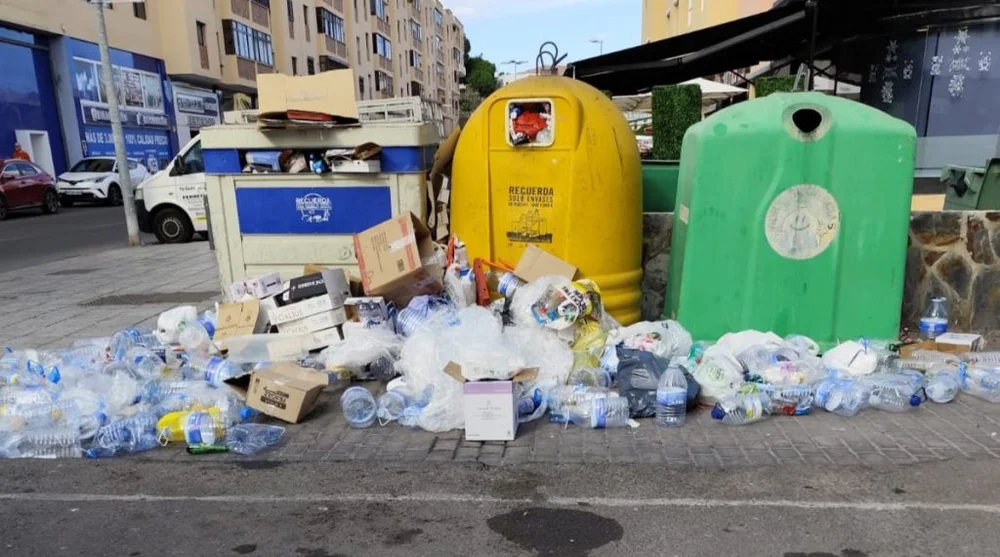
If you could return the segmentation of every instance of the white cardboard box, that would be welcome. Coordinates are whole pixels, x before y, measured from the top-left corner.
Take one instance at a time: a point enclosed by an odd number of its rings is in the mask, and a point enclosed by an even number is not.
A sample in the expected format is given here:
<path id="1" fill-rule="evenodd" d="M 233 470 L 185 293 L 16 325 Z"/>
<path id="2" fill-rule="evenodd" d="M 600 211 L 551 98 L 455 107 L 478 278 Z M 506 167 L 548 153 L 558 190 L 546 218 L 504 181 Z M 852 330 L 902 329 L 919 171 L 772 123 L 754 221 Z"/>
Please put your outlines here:
<path id="1" fill-rule="evenodd" d="M 517 386 L 513 381 L 477 381 L 463 383 L 463 398 L 465 421 L 465 439 L 471 441 L 505 441 L 514 440 L 518 429 L 516 392 Z"/>
<path id="2" fill-rule="evenodd" d="M 324 312 L 329 312 L 335 309 L 331 299 L 327 294 L 304 300 L 268 311 L 269 322 L 273 325 L 278 325 L 301 319 Z"/>
<path id="3" fill-rule="evenodd" d="M 246 295 L 258 298 L 262 298 L 279 293 L 285 288 L 279 273 L 273 272 L 235 282 L 229 286 L 229 293 L 232 300 L 239 301 Z"/>
<path id="4" fill-rule="evenodd" d="M 310 333 L 327 329 L 343 324 L 347 321 L 347 316 L 345 308 L 341 307 L 278 325 L 277 328 L 280 333 Z"/>

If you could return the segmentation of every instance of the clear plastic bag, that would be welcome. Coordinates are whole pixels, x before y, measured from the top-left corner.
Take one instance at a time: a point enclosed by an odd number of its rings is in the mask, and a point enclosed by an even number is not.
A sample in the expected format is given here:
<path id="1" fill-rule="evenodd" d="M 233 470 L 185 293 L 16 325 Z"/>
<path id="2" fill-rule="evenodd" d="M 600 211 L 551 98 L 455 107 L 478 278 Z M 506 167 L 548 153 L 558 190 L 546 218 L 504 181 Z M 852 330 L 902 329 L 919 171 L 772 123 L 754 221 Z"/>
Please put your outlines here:
<path id="1" fill-rule="evenodd" d="M 366 366 L 381 360 L 395 361 L 398 356 L 403 344 L 403 339 L 388 329 L 374 328 L 376 329 L 360 329 L 353 331 L 349 340 L 343 340 L 329 346 L 320 353 L 319 359 L 325 366 L 327 370 L 346 370 L 358 378 L 365 370 Z"/>

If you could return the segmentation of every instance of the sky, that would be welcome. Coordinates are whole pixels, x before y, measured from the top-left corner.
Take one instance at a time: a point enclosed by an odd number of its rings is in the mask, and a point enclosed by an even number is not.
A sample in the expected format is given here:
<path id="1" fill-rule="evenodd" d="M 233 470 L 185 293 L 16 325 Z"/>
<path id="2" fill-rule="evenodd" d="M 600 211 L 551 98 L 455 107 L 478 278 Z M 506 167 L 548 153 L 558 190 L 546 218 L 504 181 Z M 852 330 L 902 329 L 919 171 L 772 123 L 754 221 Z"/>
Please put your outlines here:
<path id="1" fill-rule="evenodd" d="M 604 53 L 638 45 L 641 41 L 641 0 L 442 0 L 443 4 L 454 12 L 464 24 L 466 35 L 471 42 L 473 56 L 480 54 L 497 65 L 498 72 L 511 72 L 513 66 L 501 63 L 512 60 L 525 61 L 529 63 L 518 66 L 518 72 L 534 67 L 540 45 L 547 40 L 555 42 L 561 54 L 568 54 L 565 63 L 597 56 L 601 45 L 590 43 L 590 39 L 602 39 Z"/>

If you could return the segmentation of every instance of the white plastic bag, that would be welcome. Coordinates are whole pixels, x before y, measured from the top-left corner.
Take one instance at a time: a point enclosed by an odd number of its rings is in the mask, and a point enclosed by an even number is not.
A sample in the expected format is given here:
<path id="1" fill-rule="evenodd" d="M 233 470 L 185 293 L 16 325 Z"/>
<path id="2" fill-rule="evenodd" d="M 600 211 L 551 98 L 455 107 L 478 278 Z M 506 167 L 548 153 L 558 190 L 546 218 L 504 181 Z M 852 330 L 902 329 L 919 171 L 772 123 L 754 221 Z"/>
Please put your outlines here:
<path id="1" fill-rule="evenodd" d="M 873 350 L 866 350 L 860 343 L 853 341 L 847 341 L 824 353 L 822 360 L 823 365 L 839 374 L 854 377 L 868 375 L 874 372 L 878 366 L 878 354 Z"/>
<path id="2" fill-rule="evenodd" d="M 373 329 L 360 329 L 353 331 L 349 340 L 342 340 L 331 345 L 320 353 L 319 358 L 329 370 L 345 369 L 354 374 L 361 373 L 365 366 L 381 358 L 395 360 L 398 355 L 403 343 L 403 339 L 387 329 L 375 328 Z"/>
<path id="3" fill-rule="evenodd" d="M 713 345 L 707 349 L 702 357 L 701 362 L 694 370 L 692 375 L 701 387 L 700 397 L 711 403 L 736 393 L 743 381 L 743 367 L 732 353 L 725 346 Z"/>
<path id="4" fill-rule="evenodd" d="M 166 311 L 160 314 L 157 321 L 157 329 L 155 333 L 159 341 L 164 344 L 171 344 L 178 342 L 178 334 L 181 328 L 182 324 L 196 321 L 198 316 L 197 309 L 193 306 L 180 306 Z"/>
<path id="5" fill-rule="evenodd" d="M 608 340 L 608 345 L 613 347 L 623 342 L 626 348 L 650 352 L 665 359 L 688 356 L 693 345 L 693 341 L 689 332 L 677 321 L 666 320 L 653 322 L 645 321 L 612 331 Z"/>

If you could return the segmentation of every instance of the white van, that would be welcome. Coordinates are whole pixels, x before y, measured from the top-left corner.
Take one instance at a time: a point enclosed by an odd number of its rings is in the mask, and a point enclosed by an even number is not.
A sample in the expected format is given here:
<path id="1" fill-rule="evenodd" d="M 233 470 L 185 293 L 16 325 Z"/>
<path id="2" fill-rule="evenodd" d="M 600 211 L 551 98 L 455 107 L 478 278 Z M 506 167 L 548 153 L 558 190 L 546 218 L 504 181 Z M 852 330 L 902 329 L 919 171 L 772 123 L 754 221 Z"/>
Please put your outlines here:
<path id="1" fill-rule="evenodd" d="M 195 136 L 181 149 L 179 153 L 164 169 L 149 177 L 138 186 L 135 193 L 137 215 L 141 231 L 154 234 L 161 243 L 186 243 L 196 233 L 207 237 L 208 229 L 205 201 L 206 183 L 200 138 Z"/>

